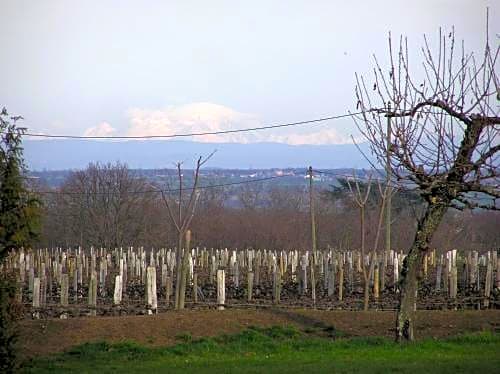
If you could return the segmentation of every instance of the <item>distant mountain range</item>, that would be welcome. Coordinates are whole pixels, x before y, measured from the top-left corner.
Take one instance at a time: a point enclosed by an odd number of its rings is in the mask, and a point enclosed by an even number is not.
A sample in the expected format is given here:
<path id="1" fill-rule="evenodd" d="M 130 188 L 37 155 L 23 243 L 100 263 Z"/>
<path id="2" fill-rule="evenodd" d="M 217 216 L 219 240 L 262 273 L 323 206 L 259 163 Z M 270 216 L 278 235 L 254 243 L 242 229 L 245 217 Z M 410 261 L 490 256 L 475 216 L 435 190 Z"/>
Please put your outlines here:
<path id="1" fill-rule="evenodd" d="M 27 140 L 23 142 L 25 159 L 30 170 L 55 170 L 84 168 L 89 162 L 111 162 L 120 161 L 128 164 L 130 168 L 171 168 L 176 161 L 184 161 L 187 168 L 192 167 L 196 157 L 200 155 L 207 155 L 214 150 L 218 150 L 206 167 L 217 168 L 232 168 L 245 169 L 249 168 L 264 169 L 269 168 L 306 167 L 310 165 L 316 168 L 332 169 L 337 168 L 368 168 L 369 164 L 355 145 L 291 145 L 279 143 L 251 143 L 247 144 L 231 143 L 205 143 L 189 141 L 156 140 L 140 141 L 134 140 L 128 141 L 51 140 Z M 359 146 L 366 154 L 370 154 L 368 144 L 364 143 Z"/>

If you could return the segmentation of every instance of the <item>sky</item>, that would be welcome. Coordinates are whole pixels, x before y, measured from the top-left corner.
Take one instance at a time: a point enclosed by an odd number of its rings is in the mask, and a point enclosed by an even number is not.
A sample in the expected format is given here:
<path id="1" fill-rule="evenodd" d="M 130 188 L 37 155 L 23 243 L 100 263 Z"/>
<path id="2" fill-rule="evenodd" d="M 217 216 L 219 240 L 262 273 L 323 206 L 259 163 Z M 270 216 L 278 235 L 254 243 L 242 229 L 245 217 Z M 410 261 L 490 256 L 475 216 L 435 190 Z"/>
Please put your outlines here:
<path id="1" fill-rule="evenodd" d="M 496 43 L 500 34 L 500 17 L 500 1 L 468 0 L 372 1 L 188 1 L 98 1 L 0 0 L 0 44 L 2 49 L 0 61 L 0 105 L 25 118 L 23 124 L 36 133 L 84 135 L 151 135 L 232 129 L 300 121 L 355 111 L 354 84 L 355 72 L 369 75 L 373 67 L 373 54 L 383 61 L 387 54 L 387 35 L 390 30 L 393 36 L 406 35 L 416 63 L 425 33 L 431 42 L 436 42 L 439 26 L 449 31 L 454 25 L 458 39 L 464 39 L 468 50 L 481 51 L 485 41 L 486 6 L 490 7 L 490 32 Z M 197 137 L 198 142 L 252 142 L 271 141 L 292 144 L 339 144 L 352 142 L 350 136 L 359 137 L 353 120 L 343 119 L 315 125 L 257 132 Z"/>

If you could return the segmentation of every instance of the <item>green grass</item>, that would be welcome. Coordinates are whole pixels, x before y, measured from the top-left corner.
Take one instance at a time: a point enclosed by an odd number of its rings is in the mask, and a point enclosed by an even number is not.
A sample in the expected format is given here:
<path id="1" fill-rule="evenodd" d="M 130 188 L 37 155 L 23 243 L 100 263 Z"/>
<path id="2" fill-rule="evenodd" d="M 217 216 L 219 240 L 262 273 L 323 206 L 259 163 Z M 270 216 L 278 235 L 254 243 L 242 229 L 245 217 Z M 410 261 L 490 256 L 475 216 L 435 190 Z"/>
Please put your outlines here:
<path id="1" fill-rule="evenodd" d="M 161 348 L 149 348 L 133 343 L 110 344 L 105 342 L 80 345 L 64 353 L 37 359 L 26 364 L 24 370 L 31 373 L 76 372 L 86 373 L 107 372 L 153 372 L 184 373 L 189 370 L 193 373 L 264 373 L 338 372 L 342 373 L 353 372 L 385 373 L 396 372 L 429 373 L 486 372 L 491 373 L 500 371 L 500 335 L 491 333 L 468 334 L 444 340 L 427 340 L 408 345 L 400 346 L 385 338 L 325 338 L 302 333 L 295 329 L 274 327 L 265 329 L 251 328 L 238 334 L 195 340 L 188 335 L 179 337 L 183 342 L 174 346 Z"/>

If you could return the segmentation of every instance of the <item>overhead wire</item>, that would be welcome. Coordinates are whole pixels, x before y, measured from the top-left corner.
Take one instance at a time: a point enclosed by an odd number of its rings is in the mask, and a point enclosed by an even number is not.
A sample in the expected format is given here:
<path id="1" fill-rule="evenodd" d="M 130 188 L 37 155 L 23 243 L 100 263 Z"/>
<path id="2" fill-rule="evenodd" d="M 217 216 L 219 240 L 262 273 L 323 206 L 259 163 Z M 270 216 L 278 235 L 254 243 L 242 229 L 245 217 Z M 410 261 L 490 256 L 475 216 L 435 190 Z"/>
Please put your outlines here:
<path id="1" fill-rule="evenodd" d="M 101 195 L 132 194 L 166 193 L 180 192 L 180 188 L 169 189 L 154 188 L 156 189 L 132 191 L 70 191 L 58 190 L 30 191 L 36 194 L 69 195 L 86 195 L 91 194 Z M 292 174 L 285 174 L 281 175 L 277 175 L 268 177 L 251 179 L 243 181 L 205 185 L 197 186 L 196 189 L 201 190 L 213 188 L 218 188 L 227 187 L 252 183 L 261 182 L 283 178 L 298 177 L 302 175 Z M 344 178 L 356 179 L 362 181 L 374 180 L 367 177 L 355 176 L 351 175 L 327 172 L 313 169 L 313 172 L 333 176 L 339 179 Z M 182 191 L 192 191 L 195 187 L 183 187 Z M 400 185 L 392 185 L 392 187 L 400 188 Z M 305 170 L 303 177 L 307 177 Z"/>
<path id="2" fill-rule="evenodd" d="M 24 132 L 21 134 L 24 136 L 44 138 L 75 139 L 90 140 L 95 140 L 116 139 L 120 140 L 135 139 L 162 139 L 197 136 L 216 135 L 256 131 L 304 125 L 318 123 L 333 120 L 357 116 L 365 113 L 388 114 L 385 109 L 373 108 L 362 111 L 352 112 L 307 120 L 272 125 L 268 125 L 239 129 L 233 129 L 212 131 L 172 134 L 142 135 L 80 135 L 58 134 L 51 134 Z M 422 113 L 427 113 L 436 114 L 440 112 L 426 110 L 418 110 L 413 114 Z M 0 131 L 0 134 L 7 132 L 5 131 Z M 396 115 L 396 112 L 391 112 L 391 114 Z M 393 118 L 400 118 L 396 116 Z"/>
<path id="3" fill-rule="evenodd" d="M 279 128 L 290 127 L 311 124 L 333 120 L 355 116 L 364 113 L 362 112 L 357 112 L 355 113 L 348 113 L 324 117 L 308 120 L 271 125 L 267 125 L 240 129 L 233 129 L 212 131 L 171 134 L 147 135 L 135 136 L 131 135 L 115 136 L 110 135 L 106 136 L 95 135 L 79 135 L 57 134 L 47 134 L 27 132 L 23 133 L 24 136 L 46 138 L 80 139 L 84 140 L 103 139 L 120 139 L 124 140 L 129 139 L 154 139 L 188 137 L 197 136 L 216 135 L 245 132 L 265 130 Z"/>

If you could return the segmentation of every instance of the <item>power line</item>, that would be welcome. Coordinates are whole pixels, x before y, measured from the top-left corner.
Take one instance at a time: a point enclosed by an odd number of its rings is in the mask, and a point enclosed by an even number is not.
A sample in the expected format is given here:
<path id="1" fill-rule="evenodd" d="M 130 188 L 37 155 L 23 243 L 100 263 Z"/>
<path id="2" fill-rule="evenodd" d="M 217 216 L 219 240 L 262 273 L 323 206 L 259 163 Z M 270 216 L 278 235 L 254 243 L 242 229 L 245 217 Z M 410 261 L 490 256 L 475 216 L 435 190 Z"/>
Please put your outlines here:
<path id="1" fill-rule="evenodd" d="M 162 193 L 168 193 L 179 192 L 181 188 L 169 189 L 164 189 L 156 188 L 158 189 L 131 191 L 110 191 L 106 192 L 102 191 L 88 192 L 80 192 L 70 191 L 52 190 L 38 191 L 34 190 L 30 192 L 37 194 L 54 195 L 115 195 L 119 193 L 126 194 L 137 194 Z M 288 174 L 284 175 L 280 175 L 235 182 L 216 184 L 198 186 L 196 189 L 201 190 L 205 189 L 225 187 L 266 181 L 289 177 L 300 177 L 300 175 L 292 174 Z M 370 180 L 374 181 L 378 180 L 373 178 L 329 172 L 314 169 L 313 171 L 320 174 L 328 175 L 338 178 L 336 179 L 344 178 L 348 178 L 353 180 L 366 181 Z M 182 191 L 190 191 L 194 189 L 193 187 L 183 187 Z M 393 186 L 394 187 L 402 187 L 400 186 Z"/>
<path id="2" fill-rule="evenodd" d="M 132 191 L 114 191 L 106 192 L 102 191 L 88 192 L 63 191 L 59 190 L 47 191 L 31 191 L 36 194 L 57 195 L 116 195 L 117 193 L 128 194 L 137 194 L 162 193 L 168 193 L 179 192 L 180 188 L 172 189 L 162 189 L 158 188 L 158 189 Z M 267 181 L 281 178 L 301 176 L 296 174 L 291 175 L 287 174 L 288 175 L 280 175 L 262 178 L 253 179 L 242 181 L 209 185 L 198 186 L 196 189 L 200 190 L 232 186 Z M 317 170 L 312 171 L 322 174 L 330 175 L 339 178 L 347 178 L 356 179 L 362 181 L 366 181 L 370 179 L 368 177 L 354 176 L 350 175 L 333 173 Z M 194 189 L 193 187 L 183 187 L 182 191 L 190 191 Z"/>
<path id="3" fill-rule="evenodd" d="M 79 139 L 153 139 L 187 137 L 195 136 L 214 135 L 255 131 L 296 126 L 316 123 L 355 116 L 364 113 L 362 112 L 358 112 L 354 113 L 350 113 L 325 117 L 309 120 L 272 125 L 240 129 L 236 129 L 213 131 L 174 134 L 166 135 L 155 135 L 133 136 L 97 136 L 75 135 L 38 134 L 26 132 L 22 135 L 33 137 L 48 138 Z"/>
<path id="4" fill-rule="evenodd" d="M 354 117 L 358 115 L 369 113 L 373 113 L 382 114 L 387 112 L 383 109 L 372 108 L 367 110 L 325 117 L 321 117 L 316 119 L 272 125 L 239 129 L 186 133 L 163 135 L 124 136 L 101 136 L 79 135 L 53 134 L 46 134 L 25 132 L 21 135 L 32 137 L 46 138 L 77 139 L 87 140 L 98 139 L 162 139 L 184 137 L 212 135 L 257 131 L 271 129 L 297 126 L 322 122 L 350 117 Z M 421 110 L 419 110 L 414 113 L 442 114 L 441 112 Z M 0 131 L 0 134 L 7 132 L 5 131 Z M 398 113 L 394 112 L 390 113 L 394 115 Z"/>

